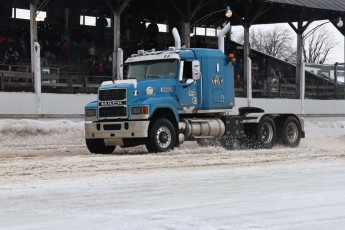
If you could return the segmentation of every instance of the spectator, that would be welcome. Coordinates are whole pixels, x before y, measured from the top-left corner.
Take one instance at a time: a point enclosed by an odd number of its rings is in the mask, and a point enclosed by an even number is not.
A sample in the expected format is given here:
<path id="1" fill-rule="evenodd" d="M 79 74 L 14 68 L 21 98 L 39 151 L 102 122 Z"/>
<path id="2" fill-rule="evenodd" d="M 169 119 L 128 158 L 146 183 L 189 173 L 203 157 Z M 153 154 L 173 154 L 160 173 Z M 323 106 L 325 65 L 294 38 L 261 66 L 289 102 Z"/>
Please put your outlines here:
<path id="1" fill-rule="evenodd" d="M 24 26 L 22 26 L 19 30 L 17 34 L 18 40 L 17 48 L 18 46 L 19 48 L 19 52 L 21 55 L 22 56 L 26 57 L 28 52 L 27 51 L 26 45 L 28 40 L 28 35 L 27 31 L 26 31 Z"/>
<path id="2" fill-rule="evenodd" d="M 38 39 L 44 41 L 50 41 L 51 39 L 51 33 L 52 33 L 50 25 L 47 16 L 43 21 L 38 24 L 38 32 L 37 30 L 38 35 Z"/>
<path id="3" fill-rule="evenodd" d="M 241 58 L 237 58 L 236 61 L 234 69 L 235 77 L 235 88 L 243 87 L 242 86 L 243 82 L 242 82 L 244 74 L 244 70 L 243 59 Z"/>
<path id="4" fill-rule="evenodd" d="M 62 59 L 67 60 L 68 60 L 69 52 L 70 49 L 69 48 L 68 42 L 66 40 L 62 42 L 60 46 L 60 51 Z"/>
<path id="5" fill-rule="evenodd" d="M 88 64 L 89 74 L 92 75 L 96 75 L 99 71 L 100 65 L 99 67 L 98 62 L 96 48 L 94 42 L 91 42 L 88 51 L 88 56 L 89 54 L 88 60 Z"/>
<path id="6" fill-rule="evenodd" d="M 96 53 L 97 55 L 96 48 L 94 42 L 91 42 L 88 50 L 89 58 L 96 58 Z"/>
<path id="7" fill-rule="evenodd" d="M 105 71 L 105 75 L 110 76 L 112 75 L 112 54 L 113 53 L 109 52 L 106 57 L 106 60 L 104 66 Z"/>
<path id="8" fill-rule="evenodd" d="M 6 41 L 6 37 L 2 35 L 0 35 L 0 44 L 4 44 Z"/>
<path id="9" fill-rule="evenodd" d="M 104 66 L 106 59 L 105 53 L 104 55 L 103 53 L 101 57 L 98 61 L 97 66 L 97 70 L 99 75 L 104 75 L 105 72 L 104 67 Z"/>
<path id="10" fill-rule="evenodd" d="M 10 44 L 8 48 L 5 52 L 5 56 L 4 59 L 5 64 L 10 65 L 17 65 L 17 63 L 19 56 L 18 52 L 14 49 L 14 46 Z M 10 69 L 15 70 L 16 70 L 16 67 L 13 67 Z"/>
<path id="11" fill-rule="evenodd" d="M 42 41 L 39 42 L 41 46 L 40 55 L 41 66 L 48 66 L 48 62 L 45 54 L 45 48 L 43 44 L 42 45 Z"/>
<path id="12" fill-rule="evenodd" d="M 47 60 L 51 59 L 55 59 L 57 57 L 53 54 L 52 49 L 52 48 L 49 42 L 50 41 L 45 41 L 43 44 L 42 49 L 43 47 L 44 54 Z"/>
<path id="13" fill-rule="evenodd" d="M 40 29 L 45 30 L 50 30 L 51 28 L 50 29 L 50 24 L 48 18 L 49 17 L 45 17 L 43 22 L 40 23 Z"/>
<path id="14" fill-rule="evenodd" d="M 60 41 L 63 42 L 67 42 L 68 46 L 70 43 L 70 38 L 69 34 L 67 30 L 64 30 L 64 31 L 61 36 Z"/>
<path id="15" fill-rule="evenodd" d="M 60 55 L 59 54 L 60 44 L 61 46 L 60 38 L 60 34 L 58 30 L 54 30 L 52 33 L 50 44 L 51 48 L 51 53 L 52 53 L 56 56 Z"/>

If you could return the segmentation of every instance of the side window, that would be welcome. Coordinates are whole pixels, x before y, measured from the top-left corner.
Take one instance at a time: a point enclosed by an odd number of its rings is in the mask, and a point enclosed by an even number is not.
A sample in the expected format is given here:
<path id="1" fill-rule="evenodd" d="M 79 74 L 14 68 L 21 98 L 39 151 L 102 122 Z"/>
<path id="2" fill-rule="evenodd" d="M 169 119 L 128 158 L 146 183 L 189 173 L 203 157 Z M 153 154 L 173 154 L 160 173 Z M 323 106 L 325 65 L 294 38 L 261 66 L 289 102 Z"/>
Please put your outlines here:
<path id="1" fill-rule="evenodd" d="M 185 61 L 184 64 L 183 75 L 183 79 L 184 83 L 187 79 L 193 79 L 192 72 L 192 62 L 190 61 Z"/>

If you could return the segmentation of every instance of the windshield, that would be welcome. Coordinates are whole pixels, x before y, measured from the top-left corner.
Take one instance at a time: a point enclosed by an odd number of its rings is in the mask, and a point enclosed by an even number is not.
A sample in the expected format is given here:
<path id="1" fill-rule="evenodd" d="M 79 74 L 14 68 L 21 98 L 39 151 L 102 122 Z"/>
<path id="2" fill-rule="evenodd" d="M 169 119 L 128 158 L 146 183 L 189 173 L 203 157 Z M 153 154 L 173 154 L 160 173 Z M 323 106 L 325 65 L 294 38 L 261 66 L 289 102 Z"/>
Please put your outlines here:
<path id="1" fill-rule="evenodd" d="M 176 59 L 170 59 L 168 60 L 161 60 L 149 61 L 141 62 L 129 63 L 128 66 L 128 70 L 127 79 L 134 79 L 155 78 L 175 78 L 177 74 L 178 68 L 178 60 Z"/>

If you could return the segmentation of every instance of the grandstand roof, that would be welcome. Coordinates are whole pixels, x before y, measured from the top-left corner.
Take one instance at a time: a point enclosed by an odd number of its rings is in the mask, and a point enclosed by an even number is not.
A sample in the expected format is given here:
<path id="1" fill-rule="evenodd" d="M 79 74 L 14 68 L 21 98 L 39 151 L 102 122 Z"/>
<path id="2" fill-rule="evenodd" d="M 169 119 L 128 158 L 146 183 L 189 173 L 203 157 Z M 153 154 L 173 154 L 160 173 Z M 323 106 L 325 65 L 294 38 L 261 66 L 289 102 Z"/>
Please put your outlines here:
<path id="1" fill-rule="evenodd" d="M 340 0 L 326 0 L 328 1 L 322 0 L 307 0 L 309 1 L 303 0 L 267 0 L 269 1 L 282 4 L 287 4 L 292 5 L 309 8 L 320 9 L 338 11 L 345 11 L 345 5 L 344 1 Z"/>
<path id="2" fill-rule="evenodd" d="M 234 17 L 230 18 L 233 25 L 240 25 L 245 20 L 255 15 L 259 15 L 252 24 L 263 24 L 289 22 L 294 22 L 300 18 L 304 21 L 327 20 L 335 21 L 340 15 L 345 22 L 345 5 L 344 0 L 252 0 L 130 0 L 125 7 L 124 15 L 131 15 L 139 18 L 157 21 L 158 22 L 167 22 L 178 24 L 181 20 L 181 16 L 183 20 L 188 19 L 188 14 L 198 7 L 198 9 L 191 19 L 191 24 L 209 13 L 224 9 L 228 4 L 234 13 Z M 72 14 L 82 13 L 97 16 L 97 14 L 104 13 L 111 17 L 112 13 L 110 7 L 117 9 L 126 0 L 61 0 L 57 1 L 45 0 L 30 0 L 33 1 L 37 1 L 39 5 L 43 6 L 57 12 L 58 9 L 69 8 Z M 0 0 L 0 11 L 7 6 L 22 8 L 29 8 L 29 0 Z M 226 19 L 223 14 L 213 14 L 206 20 L 202 21 L 203 25 L 207 26 L 211 25 L 216 26 L 223 24 Z M 60 17 L 64 14 L 55 13 L 55 17 Z M 345 25 L 340 31 L 345 35 Z"/>

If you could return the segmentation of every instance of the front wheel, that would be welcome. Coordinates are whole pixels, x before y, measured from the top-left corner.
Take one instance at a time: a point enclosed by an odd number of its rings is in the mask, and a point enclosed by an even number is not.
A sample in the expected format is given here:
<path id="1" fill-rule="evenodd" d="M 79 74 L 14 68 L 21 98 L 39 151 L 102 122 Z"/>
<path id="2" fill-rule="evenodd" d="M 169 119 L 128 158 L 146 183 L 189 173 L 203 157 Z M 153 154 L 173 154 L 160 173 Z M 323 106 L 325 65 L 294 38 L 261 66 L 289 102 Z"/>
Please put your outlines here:
<path id="1" fill-rule="evenodd" d="M 165 152 L 173 149 L 176 145 L 176 133 L 175 129 L 173 125 L 168 119 L 162 118 L 157 120 L 156 120 L 150 128 L 148 137 L 148 141 L 146 144 L 146 146 L 149 152 Z"/>
<path id="2" fill-rule="evenodd" d="M 301 127 L 299 122 L 295 117 L 291 116 L 289 117 L 288 117 L 284 123 L 282 132 L 282 136 L 281 136 L 283 144 L 286 146 L 291 147 L 296 147 L 299 145 L 301 138 Z"/>
<path id="3" fill-rule="evenodd" d="M 262 118 L 261 119 L 259 123 L 258 123 L 256 131 L 256 136 L 255 134 L 257 146 L 258 148 L 262 148 L 269 149 L 273 147 L 275 143 L 276 139 L 276 127 L 274 122 L 270 117 L 266 116 Z"/>
<path id="4" fill-rule="evenodd" d="M 103 139 L 86 139 L 86 144 L 88 149 L 91 153 L 100 154 L 107 154 L 112 153 L 115 149 L 116 146 L 105 146 L 105 144 Z"/>

